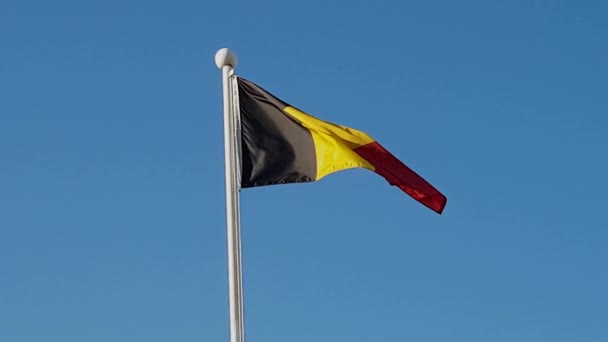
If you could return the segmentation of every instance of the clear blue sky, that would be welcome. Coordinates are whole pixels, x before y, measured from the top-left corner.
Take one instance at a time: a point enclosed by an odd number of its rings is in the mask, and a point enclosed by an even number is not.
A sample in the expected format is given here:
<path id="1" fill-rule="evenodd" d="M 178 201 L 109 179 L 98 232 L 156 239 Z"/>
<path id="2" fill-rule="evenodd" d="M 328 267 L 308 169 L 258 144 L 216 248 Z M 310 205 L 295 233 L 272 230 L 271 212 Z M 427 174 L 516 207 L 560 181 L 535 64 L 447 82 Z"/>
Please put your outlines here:
<path id="1" fill-rule="evenodd" d="M 0 4 L 0 342 L 228 341 L 228 310 L 224 205 L 221 79 L 212 59 L 217 48 L 230 47 L 239 55 L 238 73 L 313 115 L 368 132 L 448 196 L 448 206 L 440 217 L 369 171 L 352 169 L 311 184 L 268 187 L 244 191 L 242 206 L 247 340 L 252 341 L 325 341 L 602 342 L 608 340 L 608 219 L 606 215 L 608 184 L 608 4 L 604 1 L 301 1 L 297 2 L 241 1 L 9 1 Z"/>

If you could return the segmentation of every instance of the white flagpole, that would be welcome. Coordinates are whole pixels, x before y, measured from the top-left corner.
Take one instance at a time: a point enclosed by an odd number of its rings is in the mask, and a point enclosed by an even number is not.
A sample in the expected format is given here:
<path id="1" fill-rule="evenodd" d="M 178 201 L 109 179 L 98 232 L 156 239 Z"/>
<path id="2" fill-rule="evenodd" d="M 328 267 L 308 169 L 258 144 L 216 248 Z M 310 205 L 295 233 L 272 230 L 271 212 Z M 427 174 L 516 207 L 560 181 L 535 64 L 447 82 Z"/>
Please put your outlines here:
<path id="1" fill-rule="evenodd" d="M 226 201 L 228 268 L 230 330 L 230 342 L 244 342 L 244 323 L 242 277 L 241 237 L 240 224 L 240 184 L 238 178 L 240 174 L 238 168 L 240 164 L 239 146 L 240 140 L 237 123 L 238 107 L 238 91 L 233 70 L 237 61 L 236 56 L 229 50 L 225 48 L 216 51 L 215 62 L 222 72 L 223 90 L 224 124 L 225 167 Z"/>

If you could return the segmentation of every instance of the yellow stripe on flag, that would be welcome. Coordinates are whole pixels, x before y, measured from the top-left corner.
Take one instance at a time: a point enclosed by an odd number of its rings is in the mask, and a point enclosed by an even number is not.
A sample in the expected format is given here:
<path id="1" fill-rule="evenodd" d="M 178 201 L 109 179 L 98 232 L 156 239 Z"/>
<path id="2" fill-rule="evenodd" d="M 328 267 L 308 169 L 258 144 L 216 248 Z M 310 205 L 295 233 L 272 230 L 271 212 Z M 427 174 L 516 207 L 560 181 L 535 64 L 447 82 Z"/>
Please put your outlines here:
<path id="1" fill-rule="evenodd" d="M 315 147 L 317 166 L 317 174 L 316 181 L 332 173 L 347 169 L 360 167 L 375 171 L 375 167 L 352 150 L 356 148 L 371 143 L 375 140 L 368 135 L 358 130 L 351 128 L 326 122 L 309 115 L 293 107 L 288 106 L 283 111 L 301 122 L 303 126 L 311 132 Z"/>

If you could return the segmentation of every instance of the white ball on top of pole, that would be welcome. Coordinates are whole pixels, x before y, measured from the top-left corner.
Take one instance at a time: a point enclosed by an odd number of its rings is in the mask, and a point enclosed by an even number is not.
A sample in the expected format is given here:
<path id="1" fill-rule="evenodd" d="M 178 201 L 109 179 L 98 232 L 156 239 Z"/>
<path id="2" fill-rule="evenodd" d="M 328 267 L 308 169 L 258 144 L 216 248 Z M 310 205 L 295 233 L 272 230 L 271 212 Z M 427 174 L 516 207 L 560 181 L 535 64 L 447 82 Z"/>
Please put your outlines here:
<path id="1" fill-rule="evenodd" d="M 230 66 L 233 68 L 236 66 L 237 62 L 237 58 L 236 56 L 230 49 L 226 48 L 221 48 L 216 52 L 215 57 L 215 63 L 218 68 L 221 69 L 225 66 Z"/>

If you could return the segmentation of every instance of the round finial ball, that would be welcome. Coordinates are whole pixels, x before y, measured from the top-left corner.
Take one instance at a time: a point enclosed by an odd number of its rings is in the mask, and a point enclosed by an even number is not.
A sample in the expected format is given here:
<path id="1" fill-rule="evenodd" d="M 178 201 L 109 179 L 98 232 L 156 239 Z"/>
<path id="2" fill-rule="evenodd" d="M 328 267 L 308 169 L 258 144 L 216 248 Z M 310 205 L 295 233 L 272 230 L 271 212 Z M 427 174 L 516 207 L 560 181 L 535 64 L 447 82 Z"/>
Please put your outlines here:
<path id="1" fill-rule="evenodd" d="M 237 57 L 227 48 L 222 48 L 217 51 L 215 55 L 215 63 L 218 68 L 222 69 L 222 67 L 228 65 L 232 67 L 235 67 L 237 63 Z"/>

